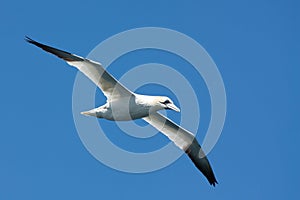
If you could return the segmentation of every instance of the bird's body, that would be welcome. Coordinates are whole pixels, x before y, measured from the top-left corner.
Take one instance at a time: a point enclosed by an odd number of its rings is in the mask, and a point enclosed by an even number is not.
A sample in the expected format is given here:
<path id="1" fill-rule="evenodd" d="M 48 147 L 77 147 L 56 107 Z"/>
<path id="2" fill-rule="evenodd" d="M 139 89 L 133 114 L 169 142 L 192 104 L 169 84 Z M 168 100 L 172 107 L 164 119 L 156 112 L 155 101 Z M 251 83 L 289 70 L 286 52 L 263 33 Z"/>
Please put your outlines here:
<path id="1" fill-rule="evenodd" d="M 105 70 L 100 63 L 54 48 L 35 41 L 27 37 L 26 41 L 37 46 L 48 52 L 53 54 L 66 61 L 69 65 L 73 66 L 79 70 L 84 74 L 99 87 L 107 98 L 106 104 L 88 111 L 81 112 L 82 114 L 99 118 L 103 118 L 108 120 L 121 121 L 125 121 L 139 119 L 143 119 L 164 134 L 189 156 L 195 165 L 205 176 L 211 185 L 215 186 L 217 182 L 209 162 L 205 154 L 193 134 L 178 125 L 166 117 L 158 113 L 157 111 L 165 109 L 170 109 L 178 112 L 180 111 L 168 97 L 162 96 L 153 96 L 137 94 L 129 90 L 120 83 Z"/>
<path id="2" fill-rule="evenodd" d="M 103 118 L 108 120 L 117 121 L 128 121 L 132 120 L 139 119 L 149 116 L 150 114 L 162 109 L 162 106 L 156 103 L 158 100 L 156 99 L 161 99 L 162 102 L 168 100 L 166 97 L 160 97 L 144 95 L 136 94 L 134 94 L 109 101 L 105 104 L 97 108 L 87 111 L 82 112 L 82 114 L 87 115 L 94 116 L 98 118 Z"/>

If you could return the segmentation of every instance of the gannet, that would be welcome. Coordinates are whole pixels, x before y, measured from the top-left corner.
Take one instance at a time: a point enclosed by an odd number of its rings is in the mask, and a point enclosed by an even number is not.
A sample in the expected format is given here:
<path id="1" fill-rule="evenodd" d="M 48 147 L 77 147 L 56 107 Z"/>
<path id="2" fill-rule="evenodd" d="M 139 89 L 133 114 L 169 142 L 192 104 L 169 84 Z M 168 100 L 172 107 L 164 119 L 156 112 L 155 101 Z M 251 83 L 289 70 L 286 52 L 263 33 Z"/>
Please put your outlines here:
<path id="1" fill-rule="evenodd" d="M 180 110 L 173 102 L 171 99 L 165 96 L 153 96 L 137 94 L 129 90 L 125 87 L 106 71 L 100 63 L 83 57 L 42 44 L 28 37 L 24 37 L 26 41 L 66 61 L 70 65 L 76 68 L 89 78 L 89 79 L 101 89 L 107 99 L 106 104 L 88 111 L 81 112 L 82 114 L 99 118 L 103 118 L 108 120 L 123 121 L 139 119 L 143 119 L 169 138 L 178 147 L 186 153 L 195 165 L 204 175 L 210 184 L 214 186 L 218 183 L 216 179 L 211 166 L 206 156 L 198 142 L 191 132 L 181 127 L 157 111 L 165 109 L 170 109 L 179 112 Z"/>

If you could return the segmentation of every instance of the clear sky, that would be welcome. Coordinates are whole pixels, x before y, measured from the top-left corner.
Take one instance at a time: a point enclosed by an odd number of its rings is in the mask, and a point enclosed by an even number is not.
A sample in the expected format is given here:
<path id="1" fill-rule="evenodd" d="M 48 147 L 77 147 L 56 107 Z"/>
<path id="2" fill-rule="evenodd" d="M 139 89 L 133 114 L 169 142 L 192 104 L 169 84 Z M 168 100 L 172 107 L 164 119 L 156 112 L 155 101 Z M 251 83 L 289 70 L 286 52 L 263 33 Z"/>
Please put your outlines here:
<path id="1" fill-rule="evenodd" d="M 0 10 L 1 56 L 0 78 L 1 104 L 0 148 L 0 199 L 170 199 L 299 199 L 300 164 L 298 150 L 300 138 L 299 133 L 300 38 L 300 3 L 295 0 L 260 0 L 242 1 L 238 0 L 218 1 L 137 1 L 56 1 L 12 1 L 2 1 Z M 133 174 L 116 171 L 102 164 L 87 151 L 79 138 L 74 124 L 72 112 L 72 93 L 74 80 L 77 72 L 58 59 L 24 42 L 24 36 L 27 35 L 39 41 L 85 56 L 100 42 L 113 35 L 125 30 L 146 26 L 164 27 L 179 31 L 193 38 L 203 46 L 217 64 L 226 88 L 227 100 L 227 117 L 221 137 L 209 156 L 219 183 L 215 188 L 210 186 L 185 155 L 169 166 L 161 170 L 144 174 Z M 162 52 L 148 51 L 132 53 L 123 56 L 114 63 L 110 71 L 117 78 L 136 65 L 151 62 L 161 62 L 178 69 L 178 63 L 185 64 Z M 109 137 L 121 147 L 133 151 L 143 151 L 143 143 L 149 149 L 156 149 L 168 141 L 164 137 L 156 136 L 146 145 L 144 140 L 126 137 L 116 128 L 111 128 Z M 202 108 L 200 118 L 204 120 L 197 137 L 201 142 L 209 121 L 209 109 Z M 97 98 L 100 106 L 105 100 L 100 92 Z M 151 86 L 140 89 L 147 93 L 152 94 Z M 113 126 L 113 122 L 100 122 L 105 127 Z M 122 65 L 122 70 L 118 70 L 118 64 Z M 191 81 L 195 80 L 191 74 Z M 203 101 L 207 101 L 207 95 Z"/>

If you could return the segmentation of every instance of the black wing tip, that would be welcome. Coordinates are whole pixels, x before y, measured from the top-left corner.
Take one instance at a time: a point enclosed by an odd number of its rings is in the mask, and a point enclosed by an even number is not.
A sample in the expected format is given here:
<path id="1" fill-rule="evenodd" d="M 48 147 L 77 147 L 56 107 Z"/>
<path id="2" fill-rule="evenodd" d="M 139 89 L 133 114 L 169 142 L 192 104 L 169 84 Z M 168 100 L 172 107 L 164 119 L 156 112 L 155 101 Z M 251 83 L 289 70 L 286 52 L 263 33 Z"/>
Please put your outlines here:
<path id="1" fill-rule="evenodd" d="M 48 52 L 53 54 L 66 61 L 84 61 L 84 59 L 83 58 L 70 53 L 62 50 L 45 45 L 34 40 L 27 36 L 25 36 L 24 40 Z"/>
<path id="2" fill-rule="evenodd" d="M 214 173 L 213 173 L 212 169 L 210 170 L 205 173 L 203 173 L 203 170 L 202 172 L 205 176 L 207 179 L 210 185 L 214 186 L 214 187 L 218 184 L 219 184 L 215 177 Z"/>
<path id="3" fill-rule="evenodd" d="M 195 159 L 194 157 L 190 157 L 194 164 L 195 164 L 196 168 L 198 168 L 201 173 L 205 176 L 210 185 L 214 186 L 214 187 L 218 184 L 219 184 L 215 177 L 214 173 L 211 167 L 207 158 L 208 157 L 206 157 L 199 159 Z"/>
<path id="4" fill-rule="evenodd" d="M 25 36 L 24 40 L 29 43 L 33 44 L 37 44 L 38 43 L 34 40 L 27 36 Z"/>
<path id="5" fill-rule="evenodd" d="M 215 176 L 212 169 L 211 170 L 211 166 L 209 171 L 208 169 L 208 173 L 206 174 L 205 175 L 210 184 L 211 185 L 215 187 L 218 183 L 219 184 L 215 177 Z"/>
<path id="6" fill-rule="evenodd" d="M 24 40 L 28 42 L 34 41 L 31 39 L 31 38 L 26 35 L 25 36 Z"/>
<path id="7" fill-rule="evenodd" d="M 215 178 L 213 181 L 209 181 L 210 185 L 212 185 L 214 187 L 218 184 L 219 184 L 217 180 Z"/>
<path id="8" fill-rule="evenodd" d="M 47 47 L 47 46 L 40 43 L 34 40 L 27 36 L 25 36 L 24 40 L 29 43 L 32 44 L 33 44 L 41 48 L 46 47 Z"/>
<path id="9" fill-rule="evenodd" d="M 205 176 L 209 183 L 211 185 L 215 187 L 218 183 L 215 177 L 214 173 L 210 164 L 205 154 L 196 140 L 193 141 L 193 142 L 186 151 L 187 154 L 194 164 L 199 171 Z"/>

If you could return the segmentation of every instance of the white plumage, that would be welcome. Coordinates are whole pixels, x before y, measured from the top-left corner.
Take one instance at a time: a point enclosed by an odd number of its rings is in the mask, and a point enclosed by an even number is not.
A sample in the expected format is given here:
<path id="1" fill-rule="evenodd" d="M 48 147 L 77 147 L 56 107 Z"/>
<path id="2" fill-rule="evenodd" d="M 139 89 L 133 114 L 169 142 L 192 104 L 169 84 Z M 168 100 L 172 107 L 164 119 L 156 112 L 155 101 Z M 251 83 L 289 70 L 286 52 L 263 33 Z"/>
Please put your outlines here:
<path id="1" fill-rule="evenodd" d="M 88 111 L 81 112 L 82 114 L 110 120 L 122 121 L 138 119 L 142 118 L 165 135 L 189 156 L 197 168 L 204 174 L 211 185 L 215 186 L 217 181 L 207 158 L 196 139 L 191 133 L 157 112 L 158 110 L 167 109 L 171 109 L 178 112 L 180 111 L 168 97 L 160 96 L 153 96 L 136 94 L 126 88 L 113 77 L 102 67 L 100 63 L 54 48 L 37 42 L 27 37 L 26 36 L 26 41 L 39 47 L 48 52 L 53 54 L 66 61 L 70 65 L 76 68 L 84 74 L 99 87 L 107 98 L 106 104 Z"/>

